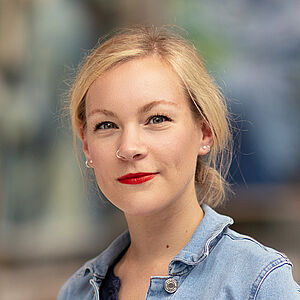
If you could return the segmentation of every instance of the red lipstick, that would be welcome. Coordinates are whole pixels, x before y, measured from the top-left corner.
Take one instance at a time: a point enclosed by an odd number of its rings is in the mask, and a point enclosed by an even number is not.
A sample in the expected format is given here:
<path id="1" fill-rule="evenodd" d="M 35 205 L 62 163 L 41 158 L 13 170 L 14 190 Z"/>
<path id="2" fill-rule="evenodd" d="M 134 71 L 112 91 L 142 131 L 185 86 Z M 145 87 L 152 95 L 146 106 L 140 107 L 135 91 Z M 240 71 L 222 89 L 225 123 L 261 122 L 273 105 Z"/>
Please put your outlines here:
<path id="1" fill-rule="evenodd" d="M 118 181 L 123 184 L 140 184 L 150 180 L 154 178 L 158 173 L 130 173 L 118 178 Z"/>

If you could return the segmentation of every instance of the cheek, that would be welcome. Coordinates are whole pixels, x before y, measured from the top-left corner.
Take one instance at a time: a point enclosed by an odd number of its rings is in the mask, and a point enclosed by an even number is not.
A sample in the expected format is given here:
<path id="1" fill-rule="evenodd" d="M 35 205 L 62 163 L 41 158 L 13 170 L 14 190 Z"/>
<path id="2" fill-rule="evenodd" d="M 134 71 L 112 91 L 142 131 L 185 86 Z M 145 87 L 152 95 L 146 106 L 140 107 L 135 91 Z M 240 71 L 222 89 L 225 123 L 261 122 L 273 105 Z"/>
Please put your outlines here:
<path id="1" fill-rule="evenodd" d="M 178 171 L 182 171 L 184 169 L 196 168 L 196 162 L 198 154 L 199 142 L 197 134 L 193 135 L 193 133 L 185 134 L 190 131 L 183 130 L 170 133 L 167 137 L 163 138 L 157 143 L 156 152 L 169 166 L 175 167 Z"/>
<path id="2" fill-rule="evenodd" d="M 103 159 L 107 155 L 107 151 L 105 151 L 105 147 L 101 144 L 93 141 L 89 143 L 89 152 L 91 157 L 93 161 L 93 162 L 97 164 L 98 161 Z"/>
<path id="3" fill-rule="evenodd" d="M 107 173 L 111 169 L 112 163 L 114 153 L 112 148 L 111 146 L 109 147 L 105 146 L 105 144 L 97 142 L 98 141 L 94 141 L 89 144 L 89 151 L 91 158 L 93 161 L 94 168 L 95 174 L 98 179 L 102 178 L 102 173 Z"/>
<path id="4" fill-rule="evenodd" d="M 112 139 L 105 139 L 99 138 L 96 136 L 92 136 L 88 139 L 88 143 L 89 151 L 91 157 L 94 162 L 100 161 L 104 161 L 105 162 L 113 153 L 114 145 L 115 141 Z"/>

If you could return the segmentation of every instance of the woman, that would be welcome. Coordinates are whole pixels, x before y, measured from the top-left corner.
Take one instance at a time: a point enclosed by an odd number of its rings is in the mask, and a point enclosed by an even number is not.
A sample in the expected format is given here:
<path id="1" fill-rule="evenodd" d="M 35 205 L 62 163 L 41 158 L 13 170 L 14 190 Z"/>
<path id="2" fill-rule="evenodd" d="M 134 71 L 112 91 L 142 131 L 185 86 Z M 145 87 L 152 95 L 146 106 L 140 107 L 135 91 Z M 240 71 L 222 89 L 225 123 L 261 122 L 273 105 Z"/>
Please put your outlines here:
<path id="1" fill-rule="evenodd" d="M 296 299 L 299 295 L 299 288 L 292 278 L 290 262 L 283 254 L 263 246 L 251 238 L 239 234 L 228 228 L 233 222 L 231 218 L 217 214 L 211 207 L 217 206 L 224 199 L 225 183 L 224 179 L 230 159 L 230 135 L 226 108 L 221 96 L 192 45 L 163 28 L 136 26 L 119 32 L 104 42 L 85 59 L 72 90 L 70 108 L 74 132 L 81 138 L 86 159 L 86 167 L 93 169 L 98 184 L 107 199 L 124 212 L 129 230 L 116 239 L 104 252 L 84 265 L 66 282 L 59 295 L 59 299 L 176 299 Z"/>

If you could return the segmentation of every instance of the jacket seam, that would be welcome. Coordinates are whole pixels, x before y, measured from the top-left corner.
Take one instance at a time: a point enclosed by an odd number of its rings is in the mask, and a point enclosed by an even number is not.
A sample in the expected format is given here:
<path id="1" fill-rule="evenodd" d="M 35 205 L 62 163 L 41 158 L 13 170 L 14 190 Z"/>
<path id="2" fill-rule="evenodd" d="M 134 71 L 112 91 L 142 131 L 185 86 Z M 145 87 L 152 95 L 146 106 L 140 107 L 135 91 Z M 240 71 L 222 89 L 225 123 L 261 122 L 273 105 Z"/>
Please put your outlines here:
<path id="1" fill-rule="evenodd" d="M 235 241 L 247 241 L 251 242 L 255 244 L 261 248 L 265 250 L 267 250 L 266 247 L 259 242 L 252 238 L 247 236 L 243 236 L 239 237 L 240 236 L 235 236 L 229 233 L 224 233 L 224 236 L 226 236 L 232 240 Z"/>
<path id="2" fill-rule="evenodd" d="M 281 257 L 277 259 L 268 264 L 258 275 L 253 284 L 249 296 L 248 300 L 253 300 L 257 299 L 258 294 L 261 287 L 265 279 L 275 270 L 287 264 L 288 265 L 292 266 L 292 265 L 289 261 L 289 260 L 283 257 Z"/>

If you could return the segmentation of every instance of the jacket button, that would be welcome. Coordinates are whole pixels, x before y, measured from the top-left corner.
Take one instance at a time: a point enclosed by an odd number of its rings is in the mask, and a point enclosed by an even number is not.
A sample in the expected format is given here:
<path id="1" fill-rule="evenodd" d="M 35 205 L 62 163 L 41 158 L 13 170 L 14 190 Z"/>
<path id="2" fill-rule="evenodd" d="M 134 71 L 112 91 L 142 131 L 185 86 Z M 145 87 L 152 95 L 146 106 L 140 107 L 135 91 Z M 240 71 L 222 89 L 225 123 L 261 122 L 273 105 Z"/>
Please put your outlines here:
<path id="1" fill-rule="evenodd" d="M 178 285 L 176 280 L 172 278 L 170 278 L 166 280 L 164 284 L 164 289 L 169 293 L 174 293 L 177 289 Z"/>

